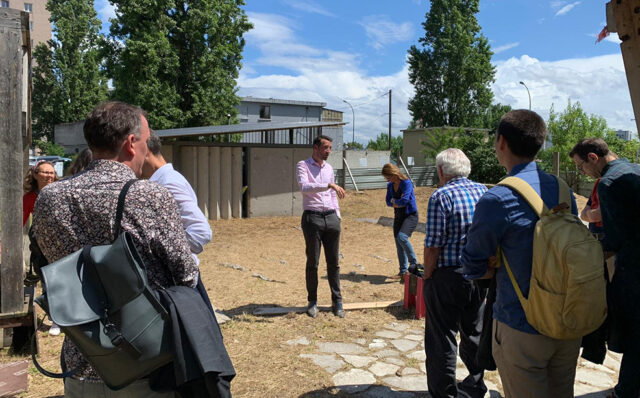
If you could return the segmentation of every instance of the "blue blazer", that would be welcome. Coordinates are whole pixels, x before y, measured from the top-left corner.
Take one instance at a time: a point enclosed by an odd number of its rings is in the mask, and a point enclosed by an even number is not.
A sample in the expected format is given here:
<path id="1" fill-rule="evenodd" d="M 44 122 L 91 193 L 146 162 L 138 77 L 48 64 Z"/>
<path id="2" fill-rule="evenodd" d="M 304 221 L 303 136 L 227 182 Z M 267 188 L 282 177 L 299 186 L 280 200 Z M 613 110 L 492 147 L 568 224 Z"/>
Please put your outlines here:
<path id="1" fill-rule="evenodd" d="M 412 181 L 408 179 L 406 180 L 401 180 L 398 191 L 402 194 L 401 198 L 396 200 L 395 203 L 400 206 L 404 206 L 406 215 L 407 214 L 417 213 L 417 206 L 414 192 L 413 187 Z M 390 201 L 394 196 L 394 187 L 392 182 L 387 183 L 387 189 L 386 202 L 387 206 L 392 207 L 393 203 Z"/>

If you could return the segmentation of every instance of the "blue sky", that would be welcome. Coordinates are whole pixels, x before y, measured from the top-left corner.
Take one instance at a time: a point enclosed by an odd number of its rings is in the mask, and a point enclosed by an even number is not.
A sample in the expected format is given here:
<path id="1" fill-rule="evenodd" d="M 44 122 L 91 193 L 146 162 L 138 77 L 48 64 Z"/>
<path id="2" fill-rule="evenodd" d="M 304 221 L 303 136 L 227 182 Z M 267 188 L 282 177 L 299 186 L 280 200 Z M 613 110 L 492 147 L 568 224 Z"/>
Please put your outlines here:
<path id="1" fill-rule="evenodd" d="M 355 106 L 355 140 L 363 142 L 388 129 L 388 99 L 383 93 L 393 89 L 392 133 L 397 136 L 411 120 L 406 104 L 413 95 L 413 88 L 407 79 L 406 51 L 423 35 L 422 23 L 429 8 L 428 0 L 248 0 L 244 8 L 255 28 L 247 33 L 243 65 L 238 81 L 239 95 L 326 102 L 329 108 L 345 111 L 344 121 L 351 122 L 351 109 L 343 102 L 344 98 Z M 612 128 L 636 130 L 617 34 L 612 34 L 605 40 L 595 45 L 595 36 L 605 24 L 605 1 L 587 0 L 579 1 L 481 0 L 478 18 L 483 34 L 488 38 L 494 53 L 492 61 L 496 68 L 496 81 L 492 86 L 496 101 L 519 109 L 528 107 L 527 91 L 518 81 L 525 81 L 531 93 L 532 108 L 547 118 L 552 103 L 557 110 L 564 110 L 568 101 L 580 101 L 586 111 L 603 116 Z M 106 28 L 108 18 L 115 12 L 106 0 L 96 0 L 96 8 Z M 351 124 L 345 127 L 345 138 L 350 139 Z"/>

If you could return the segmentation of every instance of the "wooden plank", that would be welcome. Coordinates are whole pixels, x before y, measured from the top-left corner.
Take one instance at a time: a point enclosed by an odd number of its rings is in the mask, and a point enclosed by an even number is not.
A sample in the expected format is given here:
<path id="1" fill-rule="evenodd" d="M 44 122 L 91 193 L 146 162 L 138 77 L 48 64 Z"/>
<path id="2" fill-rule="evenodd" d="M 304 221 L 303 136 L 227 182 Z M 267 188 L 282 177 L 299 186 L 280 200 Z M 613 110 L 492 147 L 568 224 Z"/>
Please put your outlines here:
<path id="1" fill-rule="evenodd" d="M 634 11 L 640 8 L 640 0 L 612 1 L 613 12 L 615 23 L 615 27 L 619 37 L 622 42 L 620 46 L 622 54 L 636 123 L 640 132 L 640 26 L 640 14 Z"/>
<path id="2" fill-rule="evenodd" d="M 380 308 L 399 307 L 403 305 L 403 301 L 382 301 L 380 302 L 347 303 L 343 304 L 343 308 L 345 311 L 350 310 L 373 309 Z M 259 307 L 254 310 L 253 314 L 258 316 L 279 315 L 284 315 L 290 313 L 302 313 L 306 312 L 307 308 L 306 306 L 302 307 Z M 331 306 L 318 306 L 319 311 L 331 311 Z"/>
<path id="3" fill-rule="evenodd" d="M 23 310 L 23 240 L 22 225 L 22 182 L 24 157 L 23 148 L 23 69 L 22 25 L 23 19 L 20 11 L 2 7 L 0 11 L 0 116 L 0 154 L 0 218 L 2 222 L 0 236 L 2 244 L 0 275 L 0 313 L 12 313 Z"/>

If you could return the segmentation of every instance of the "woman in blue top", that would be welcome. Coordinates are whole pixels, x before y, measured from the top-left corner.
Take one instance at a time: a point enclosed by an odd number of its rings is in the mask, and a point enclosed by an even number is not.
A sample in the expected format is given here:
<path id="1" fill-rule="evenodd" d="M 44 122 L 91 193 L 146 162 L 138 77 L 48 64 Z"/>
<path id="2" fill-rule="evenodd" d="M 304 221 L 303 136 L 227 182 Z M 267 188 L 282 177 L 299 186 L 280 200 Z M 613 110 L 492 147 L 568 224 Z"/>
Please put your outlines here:
<path id="1" fill-rule="evenodd" d="M 416 201 L 412 183 L 407 176 L 402 173 L 398 167 L 392 164 L 385 164 L 382 169 L 382 175 L 388 180 L 386 199 L 387 206 L 394 208 L 394 222 L 393 229 L 399 263 L 399 270 L 400 282 L 404 283 L 404 275 L 408 270 L 409 265 L 417 265 L 417 259 L 414 251 L 409 239 L 416 227 L 418 222 L 418 215 Z"/>

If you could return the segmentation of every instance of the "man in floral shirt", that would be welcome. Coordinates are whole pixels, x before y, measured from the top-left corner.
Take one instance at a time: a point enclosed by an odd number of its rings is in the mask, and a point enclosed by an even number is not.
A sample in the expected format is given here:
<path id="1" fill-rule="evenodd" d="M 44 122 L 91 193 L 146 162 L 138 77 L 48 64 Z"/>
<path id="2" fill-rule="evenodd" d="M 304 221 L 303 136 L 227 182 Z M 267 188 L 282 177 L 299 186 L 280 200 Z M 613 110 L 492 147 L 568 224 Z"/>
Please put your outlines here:
<path id="1" fill-rule="evenodd" d="M 125 183 L 140 176 L 147 149 L 146 142 L 150 135 L 148 123 L 141 109 L 121 102 L 107 102 L 100 105 L 89 114 L 84 126 L 84 136 L 95 158 L 84 171 L 68 179 L 50 185 L 41 191 L 34 209 L 34 227 L 39 246 L 49 262 L 54 262 L 88 245 L 101 245 L 113 243 L 115 231 L 115 218 L 118 196 Z M 198 269 L 191 255 L 177 206 L 170 192 L 158 184 L 145 180 L 141 180 L 132 185 L 125 199 L 121 230 L 129 232 L 146 266 L 149 283 L 153 287 L 167 287 L 175 284 L 195 287 L 197 280 Z M 106 397 L 114 393 L 109 390 L 72 342 L 66 338 L 62 349 L 66 369 L 81 368 L 73 377 L 65 381 L 65 397 Z M 142 397 L 173 396 L 154 392 L 150 389 L 146 379 L 142 379 L 117 392 L 130 396 Z"/>

